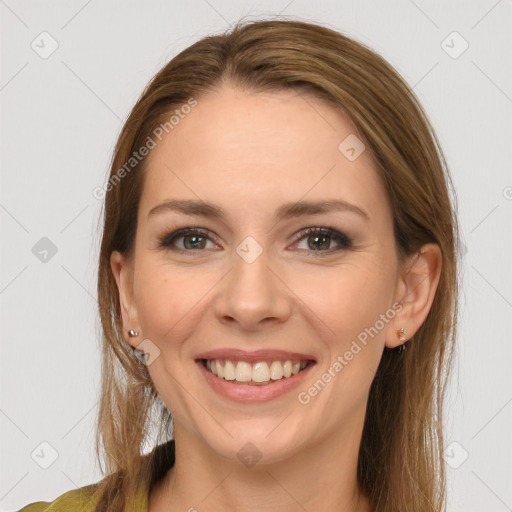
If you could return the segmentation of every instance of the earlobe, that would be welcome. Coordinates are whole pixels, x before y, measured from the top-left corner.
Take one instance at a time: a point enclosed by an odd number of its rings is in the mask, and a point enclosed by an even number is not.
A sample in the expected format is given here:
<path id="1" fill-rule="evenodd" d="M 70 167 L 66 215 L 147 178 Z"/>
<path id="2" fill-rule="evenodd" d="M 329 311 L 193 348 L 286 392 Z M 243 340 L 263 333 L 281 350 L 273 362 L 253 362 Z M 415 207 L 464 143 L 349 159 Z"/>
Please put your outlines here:
<path id="1" fill-rule="evenodd" d="M 386 336 L 386 347 L 395 348 L 401 345 L 406 341 L 411 339 L 421 326 L 427 317 L 432 305 L 441 274 L 442 256 L 438 245 L 433 243 L 423 245 L 420 250 L 409 258 L 404 266 L 397 289 L 400 293 L 396 300 L 403 306 L 394 319 Z"/>
<path id="2" fill-rule="evenodd" d="M 133 295 L 133 264 L 123 255 L 117 251 L 113 251 L 110 259 L 111 269 L 117 285 L 119 297 L 122 321 L 123 325 L 122 327 L 125 338 L 130 344 L 134 343 L 133 337 L 128 333 L 131 331 L 139 332 L 139 328 L 138 315 Z"/>

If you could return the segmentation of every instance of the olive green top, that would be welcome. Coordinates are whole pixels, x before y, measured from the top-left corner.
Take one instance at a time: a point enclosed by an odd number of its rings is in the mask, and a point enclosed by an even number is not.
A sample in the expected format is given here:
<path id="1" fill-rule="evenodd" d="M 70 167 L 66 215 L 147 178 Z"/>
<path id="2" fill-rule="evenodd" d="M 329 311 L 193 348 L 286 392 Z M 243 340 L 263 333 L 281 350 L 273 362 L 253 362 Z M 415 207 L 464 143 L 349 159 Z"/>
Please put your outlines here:
<path id="1" fill-rule="evenodd" d="M 46 502 L 40 501 L 28 504 L 17 512 L 94 512 L 98 504 L 99 498 L 92 495 L 97 484 L 91 484 L 80 488 L 71 490 L 59 496 L 53 502 Z M 175 460 L 175 452 L 174 439 L 156 447 L 151 454 L 147 454 L 142 457 L 153 457 L 151 484 L 149 488 L 141 483 L 137 492 L 137 496 L 132 505 L 132 510 L 138 512 L 148 512 L 149 493 L 151 489 L 165 474 L 174 464 Z"/>
<path id="2" fill-rule="evenodd" d="M 25 506 L 18 512 L 94 512 L 98 499 L 91 497 L 93 490 L 94 484 L 69 491 L 61 495 L 51 502 L 35 502 Z M 141 487 L 136 500 L 133 505 L 133 510 L 140 512 L 147 512 L 148 508 L 148 490 Z"/>

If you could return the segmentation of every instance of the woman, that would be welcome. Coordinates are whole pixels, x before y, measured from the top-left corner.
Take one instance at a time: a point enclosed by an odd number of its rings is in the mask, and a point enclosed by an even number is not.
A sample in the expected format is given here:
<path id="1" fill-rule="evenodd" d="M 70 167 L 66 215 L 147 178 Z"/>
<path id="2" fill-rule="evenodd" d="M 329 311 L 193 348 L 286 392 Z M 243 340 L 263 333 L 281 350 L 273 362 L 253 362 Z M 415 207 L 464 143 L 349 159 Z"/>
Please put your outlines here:
<path id="1" fill-rule="evenodd" d="M 262 21 L 240 24 L 227 34 L 203 38 L 175 57 L 153 78 L 133 109 L 117 142 L 108 183 L 96 193 L 105 195 L 104 225 L 99 267 L 98 290 L 103 333 L 103 378 L 96 451 L 108 474 L 101 482 L 66 493 L 53 502 L 28 505 L 23 511 L 257 510 L 440 511 L 445 508 L 445 476 L 442 461 L 442 400 L 453 351 L 457 305 L 457 220 L 449 195 L 450 179 L 438 141 L 419 103 L 403 79 L 374 51 L 328 28 L 297 21 Z M 150 454 L 142 455 L 153 412 L 157 412 L 158 445 Z"/>

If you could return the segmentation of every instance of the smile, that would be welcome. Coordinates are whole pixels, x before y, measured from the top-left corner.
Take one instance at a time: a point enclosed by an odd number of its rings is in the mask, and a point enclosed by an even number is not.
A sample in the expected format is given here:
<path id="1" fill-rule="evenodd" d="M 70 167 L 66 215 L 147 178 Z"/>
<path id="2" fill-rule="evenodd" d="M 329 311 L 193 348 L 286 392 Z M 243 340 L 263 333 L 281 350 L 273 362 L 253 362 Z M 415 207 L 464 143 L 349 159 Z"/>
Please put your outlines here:
<path id="1" fill-rule="evenodd" d="M 274 381 L 278 381 L 282 379 L 287 379 L 296 375 L 305 369 L 312 362 L 307 360 L 296 361 L 288 360 L 258 361 L 254 363 L 239 360 L 219 359 L 207 359 L 202 361 L 205 367 L 214 375 L 227 381 L 231 381 L 236 384 L 257 385 L 267 385 Z"/>
<path id="2" fill-rule="evenodd" d="M 266 402 L 284 397 L 301 386 L 305 386 L 304 381 L 316 366 L 316 360 L 305 354 L 294 354 L 281 351 L 266 351 L 246 352 L 238 350 L 218 350 L 201 354 L 195 361 L 207 384 L 214 393 L 225 399 L 245 404 Z"/>

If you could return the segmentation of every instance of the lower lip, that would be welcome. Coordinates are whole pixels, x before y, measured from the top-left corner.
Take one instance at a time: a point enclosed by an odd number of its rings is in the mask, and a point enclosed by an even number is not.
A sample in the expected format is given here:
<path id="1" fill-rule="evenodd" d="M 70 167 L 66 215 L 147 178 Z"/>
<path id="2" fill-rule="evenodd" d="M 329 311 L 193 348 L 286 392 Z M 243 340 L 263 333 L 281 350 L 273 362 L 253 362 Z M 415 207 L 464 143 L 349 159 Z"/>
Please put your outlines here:
<path id="1" fill-rule="evenodd" d="M 213 374 L 205 367 L 201 361 L 196 361 L 201 371 L 209 385 L 219 394 L 231 400 L 246 403 L 264 402 L 274 399 L 283 395 L 298 387 L 303 381 L 309 372 L 315 364 L 311 363 L 305 368 L 297 374 L 291 377 L 273 381 L 267 384 L 263 385 L 236 384 L 235 381 L 228 381 Z"/>

